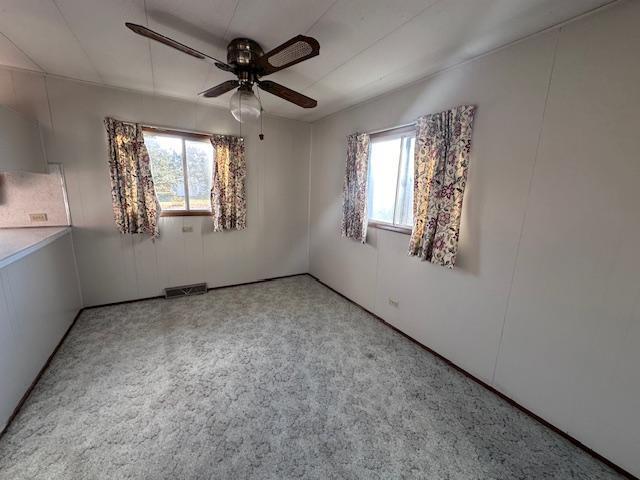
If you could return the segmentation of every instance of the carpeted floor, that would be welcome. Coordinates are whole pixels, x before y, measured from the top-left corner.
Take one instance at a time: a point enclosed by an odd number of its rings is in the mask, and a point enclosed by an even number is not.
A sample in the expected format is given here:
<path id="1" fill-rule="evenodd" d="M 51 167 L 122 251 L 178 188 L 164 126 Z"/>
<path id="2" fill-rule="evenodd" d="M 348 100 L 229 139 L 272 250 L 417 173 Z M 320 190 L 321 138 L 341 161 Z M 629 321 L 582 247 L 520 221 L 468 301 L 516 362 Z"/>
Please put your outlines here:
<path id="1" fill-rule="evenodd" d="M 0 440 L 0 479 L 385 479 L 405 478 L 448 479 L 617 479 L 611 470 L 306 275 L 268 282 L 213 291 L 203 296 L 171 300 L 152 300 L 85 311 L 6 434 Z"/>

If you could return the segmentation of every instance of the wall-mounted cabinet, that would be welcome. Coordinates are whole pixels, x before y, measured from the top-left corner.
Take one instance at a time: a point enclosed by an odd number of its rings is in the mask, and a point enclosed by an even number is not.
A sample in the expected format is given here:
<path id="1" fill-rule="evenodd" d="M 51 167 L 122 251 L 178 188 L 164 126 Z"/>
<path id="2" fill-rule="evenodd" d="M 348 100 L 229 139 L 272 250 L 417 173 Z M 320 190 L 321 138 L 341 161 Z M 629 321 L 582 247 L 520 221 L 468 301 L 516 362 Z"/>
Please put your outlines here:
<path id="1" fill-rule="evenodd" d="M 0 172 L 7 171 L 25 171 L 39 173 L 47 172 L 39 125 L 38 123 L 7 107 L 0 105 Z"/>

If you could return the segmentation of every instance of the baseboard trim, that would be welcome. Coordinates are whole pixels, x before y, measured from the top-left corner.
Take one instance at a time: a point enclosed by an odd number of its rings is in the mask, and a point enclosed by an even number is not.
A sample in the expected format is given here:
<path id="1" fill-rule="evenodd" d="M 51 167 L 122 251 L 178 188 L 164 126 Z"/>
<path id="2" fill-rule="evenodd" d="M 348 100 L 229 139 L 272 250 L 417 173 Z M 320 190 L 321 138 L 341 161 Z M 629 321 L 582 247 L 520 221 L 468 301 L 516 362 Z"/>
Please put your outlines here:
<path id="1" fill-rule="evenodd" d="M 433 355 L 437 357 L 462 374 L 485 388 L 511 405 L 561 436 L 591 456 L 630 480 L 640 480 L 640 479 L 600 454 L 590 448 L 578 440 L 493 387 L 475 376 L 446 357 L 415 339 L 348 297 L 322 281 L 311 273 L 299 273 L 262 279 L 243 283 L 211 287 L 206 290 L 211 291 L 250 285 L 299 276 L 309 276 L 317 282 L 366 312 L 385 325 Z M 40 379 L 81 315 L 83 311 L 91 309 L 132 303 L 156 299 L 164 299 L 163 295 L 84 307 L 79 310 L 63 336 L 30 386 L 22 397 L 0 433 L 0 439 L 5 433 L 23 406 Z"/>
<path id="2" fill-rule="evenodd" d="M 249 285 L 258 284 L 271 281 L 300 276 L 306 276 L 310 273 L 299 273 L 297 274 L 290 274 L 286 275 L 267 278 L 238 284 L 226 285 L 208 288 L 208 291 L 218 290 L 236 287 L 241 286 L 245 286 Z"/>
<path id="3" fill-rule="evenodd" d="M 502 399 L 512 406 L 529 416 L 538 422 L 561 436 L 594 458 L 603 463 L 615 471 L 631 480 L 640 480 L 640 479 L 605 457 L 595 451 L 567 433 L 520 404 L 495 388 L 477 377 L 436 351 L 415 339 L 391 324 L 378 315 L 372 312 L 348 297 L 322 281 L 313 274 L 309 273 L 307 274 L 317 282 L 366 312 L 385 325 L 433 355 L 437 357 L 456 370 Z"/>
<path id="4" fill-rule="evenodd" d="M 83 311 L 88 310 L 99 308 L 114 306 L 127 304 L 141 302 L 151 300 L 160 299 L 164 299 L 165 297 L 161 295 L 156 296 L 145 297 L 134 299 L 115 302 L 94 305 L 83 307 Z"/>
<path id="5" fill-rule="evenodd" d="M 273 277 L 235 284 L 223 285 L 212 287 L 208 287 L 206 291 L 211 291 L 224 289 L 255 284 L 262 283 L 270 281 L 299 276 L 310 275 L 307 273 L 299 273 L 295 274 L 291 274 Z M 94 305 L 84 307 L 82 310 L 92 309 L 133 303 L 157 299 L 166 299 L 162 294 L 157 296 L 153 296 L 121 301 Z"/>

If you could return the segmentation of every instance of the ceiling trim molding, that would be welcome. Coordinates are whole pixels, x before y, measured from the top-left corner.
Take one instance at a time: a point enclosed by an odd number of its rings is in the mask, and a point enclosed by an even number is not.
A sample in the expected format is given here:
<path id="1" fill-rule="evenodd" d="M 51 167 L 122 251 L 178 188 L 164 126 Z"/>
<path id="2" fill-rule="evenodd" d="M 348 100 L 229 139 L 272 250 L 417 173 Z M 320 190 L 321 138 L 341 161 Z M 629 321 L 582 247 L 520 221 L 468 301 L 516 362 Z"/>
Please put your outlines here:
<path id="1" fill-rule="evenodd" d="M 544 28 L 520 38 L 503 44 L 485 52 L 451 64 L 407 83 L 378 94 L 376 94 L 363 100 L 322 116 L 313 120 L 306 121 L 312 124 L 326 119 L 333 116 L 350 110 L 372 102 L 380 98 L 403 90 L 426 81 L 441 74 L 473 62 L 536 37 L 549 33 L 555 30 L 561 31 L 563 27 L 587 17 L 611 8 L 617 4 L 626 2 L 629 0 L 610 0 L 609 2 L 566 20 Z M 386 75 L 364 85 L 365 87 L 386 77 Z"/>
<path id="2" fill-rule="evenodd" d="M 28 60 L 40 70 L 33 70 L 35 71 L 44 72 L 45 70 L 29 55 L 16 44 L 10 37 L 5 34 L 1 32 L 0 31 L 0 35 L 6 39 L 9 43 Z"/>

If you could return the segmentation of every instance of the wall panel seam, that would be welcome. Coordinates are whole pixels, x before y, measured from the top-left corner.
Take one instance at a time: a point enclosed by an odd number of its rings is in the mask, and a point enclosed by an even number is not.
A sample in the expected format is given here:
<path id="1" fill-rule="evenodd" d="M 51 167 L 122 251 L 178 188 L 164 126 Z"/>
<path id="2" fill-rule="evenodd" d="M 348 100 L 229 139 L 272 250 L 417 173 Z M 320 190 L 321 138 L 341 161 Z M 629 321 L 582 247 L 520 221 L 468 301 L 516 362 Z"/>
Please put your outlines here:
<path id="1" fill-rule="evenodd" d="M 524 210 L 520 227 L 513 264 L 512 272 L 508 290 L 502 324 L 500 332 L 491 380 L 491 384 L 495 386 L 496 374 L 503 342 L 504 332 L 511 303 L 513 289 L 524 231 L 525 226 L 530 203 L 537 162 L 543 137 L 543 132 L 555 67 L 559 43 L 562 32 L 561 26 L 557 31 L 557 36 L 552 55 L 551 65 L 546 90 L 544 103 L 533 162 L 529 179 L 527 192 L 524 205 Z"/>
<path id="2" fill-rule="evenodd" d="M 312 169 L 311 161 L 313 153 L 313 133 L 314 129 L 313 125 L 309 125 L 309 144 L 307 162 L 308 170 L 307 181 L 308 179 L 307 204 L 307 266 L 307 271 L 310 271 L 311 265 L 311 207 L 312 195 L 311 191 L 312 185 L 312 174 L 311 167 Z"/>

